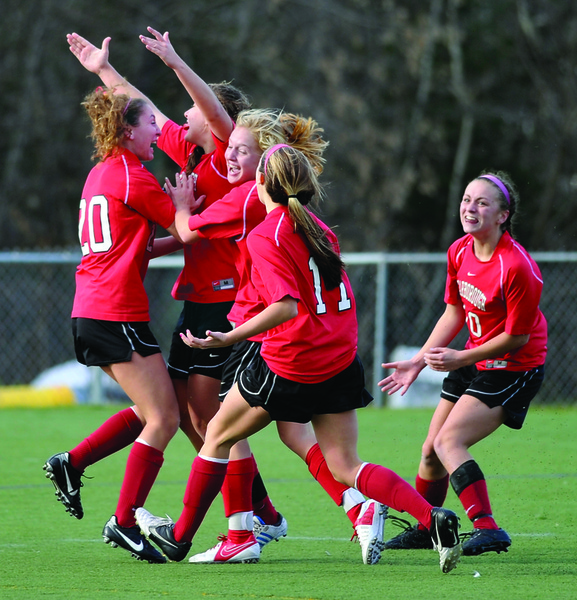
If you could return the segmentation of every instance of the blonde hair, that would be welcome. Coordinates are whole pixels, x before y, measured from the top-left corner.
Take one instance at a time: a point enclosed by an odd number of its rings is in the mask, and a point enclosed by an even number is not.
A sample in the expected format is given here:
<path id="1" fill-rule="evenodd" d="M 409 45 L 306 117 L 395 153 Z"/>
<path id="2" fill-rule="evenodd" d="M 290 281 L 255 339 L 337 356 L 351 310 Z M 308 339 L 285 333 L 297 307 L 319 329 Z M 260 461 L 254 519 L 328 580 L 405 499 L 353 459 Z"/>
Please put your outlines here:
<path id="1" fill-rule="evenodd" d="M 305 207 L 315 198 L 321 197 L 322 191 L 315 169 L 304 153 L 294 147 L 283 144 L 272 148 L 259 165 L 259 171 L 264 174 L 264 183 L 266 191 L 274 202 L 288 207 L 296 232 L 300 233 L 316 264 L 327 289 L 335 289 L 342 281 L 343 261 L 327 237 L 327 233 Z"/>
<path id="2" fill-rule="evenodd" d="M 146 103 L 143 99 L 131 99 L 127 94 L 114 94 L 115 88 L 98 87 L 94 91 L 87 95 L 82 103 L 92 123 L 92 129 L 91 136 L 95 145 L 95 151 L 92 158 L 103 160 L 117 152 L 123 140 L 127 126 L 138 127 L 140 116 Z"/>
<path id="3" fill-rule="evenodd" d="M 314 119 L 273 109 L 251 109 L 240 112 L 237 119 L 237 125 L 249 129 L 262 152 L 279 143 L 285 143 L 302 152 L 311 163 L 317 175 L 323 172 L 325 160 L 322 155 L 329 143 L 322 136 L 323 130 Z"/>

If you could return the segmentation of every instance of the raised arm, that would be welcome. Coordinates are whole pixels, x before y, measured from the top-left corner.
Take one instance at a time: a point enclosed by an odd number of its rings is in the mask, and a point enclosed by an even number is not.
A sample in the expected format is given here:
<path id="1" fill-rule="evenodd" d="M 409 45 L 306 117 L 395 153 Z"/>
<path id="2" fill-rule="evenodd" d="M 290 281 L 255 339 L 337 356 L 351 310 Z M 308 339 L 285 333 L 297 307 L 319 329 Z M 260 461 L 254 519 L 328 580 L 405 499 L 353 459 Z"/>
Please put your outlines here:
<path id="1" fill-rule="evenodd" d="M 175 73 L 206 120 L 211 130 L 219 140 L 227 141 L 233 127 L 231 119 L 222 105 L 207 83 L 190 68 L 175 51 L 170 41 L 168 32 L 162 34 L 151 27 L 146 28 L 153 37 L 139 36 L 142 42 L 148 50 L 160 57 Z"/>
<path id="2" fill-rule="evenodd" d="M 146 100 L 153 109 L 157 123 L 161 129 L 168 120 L 168 117 L 161 112 L 151 101 L 148 97 L 131 84 L 124 77 L 123 78 L 109 62 L 109 45 L 111 40 L 110 36 L 104 39 L 101 48 L 97 48 L 95 45 L 76 33 L 72 33 L 66 35 L 69 45 L 69 49 L 76 57 L 85 69 L 97 75 L 105 86 L 109 88 L 115 88 L 121 93 L 125 93 L 132 98 L 141 98 Z"/>

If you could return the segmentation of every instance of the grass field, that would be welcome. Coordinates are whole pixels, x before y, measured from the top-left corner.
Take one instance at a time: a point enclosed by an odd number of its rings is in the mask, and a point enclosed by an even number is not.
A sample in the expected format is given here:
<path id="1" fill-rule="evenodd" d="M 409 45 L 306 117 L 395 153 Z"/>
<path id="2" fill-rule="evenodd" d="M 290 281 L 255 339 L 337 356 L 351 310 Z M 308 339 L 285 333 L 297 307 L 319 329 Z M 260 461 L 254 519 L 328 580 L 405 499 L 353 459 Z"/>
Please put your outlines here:
<path id="1" fill-rule="evenodd" d="M 52 486 L 41 467 L 50 454 L 71 448 L 119 407 L 107 406 L 81 406 L 68 408 L 0 410 L 0 598 L 29 600 L 38 598 L 83 599 L 217 598 L 222 599 L 329 600 L 404 599 L 413 600 L 482 598 L 516 600 L 577 598 L 577 409 L 531 409 L 524 429 L 517 433 L 504 428 L 473 451 L 487 478 L 496 520 L 511 534 L 513 544 L 508 554 L 464 557 L 456 570 L 444 576 L 439 570 L 437 553 L 430 551 L 385 551 L 378 566 L 363 566 L 358 545 L 349 541 L 353 530 L 342 509 L 335 506 L 308 473 L 305 465 L 279 442 L 273 425 L 256 436 L 251 444 L 273 501 L 289 522 L 288 537 L 267 547 L 257 565 L 192 565 L 187 562 L 152 565 L 134 560 L 127 552 L 104 545 L 100 530 L 115 508 L 127 450 L 89 468 L 82 493 L 85 516 L 81 522 L 68 516 L 55 499 Z M 359 412 L 360 452 L 362 459 L 385 464 L 412 482 L 431 412 L 426 408 L 400 411 L 367 409 Z M 154 513 L 178 517 L 193 452 L 180 433 L 167 449 L 165 463 L 146 506 Z M 227 530 L 219 498 L 196 536 L 192 552 L 201 552 L 216 544 L 216 535 Z M 446 505 L 459 513 L 464 532 L 471 527 L 452 491 Z M 387 522 L 386 539 L 400 531 Z"/>

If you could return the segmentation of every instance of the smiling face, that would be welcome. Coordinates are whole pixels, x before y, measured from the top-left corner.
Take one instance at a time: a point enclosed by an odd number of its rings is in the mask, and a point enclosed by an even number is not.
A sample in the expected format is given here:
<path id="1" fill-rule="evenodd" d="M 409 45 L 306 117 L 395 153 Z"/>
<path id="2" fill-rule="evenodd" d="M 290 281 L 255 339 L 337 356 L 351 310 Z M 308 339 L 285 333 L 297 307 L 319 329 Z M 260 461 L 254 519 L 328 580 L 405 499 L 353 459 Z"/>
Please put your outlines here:
<path id="1" fill-rule="evenodd" d="M 227 163 L 227 178 L 230 184 L 239 185 L 248 181 L 255 179 L 256 171 L 262 152 L 255 139 L 251 131 L 245 127 L 237 127 L 231 134 L 225 156 Z"/>
<path id="2" fill-rule="evenodd" d="M 506 221 L 509 211 L 502 210 L 499 200 L 499 193 L 491 183 L 482 179 L 474 179 L 467 187 L 460 205 L 460 217 L 463 230 L 477 238 L 484 238 L 493 235 L 501 235 L 501 225 Z"/>
<path id="3" fill-rule="evenodd" d="M 187 131 L 184 140 L 190 143 L 202 145 L 206 143 L 207 136 L 210 136 L 210 128 L 203 114 L 198 107 L 194 105 L 184 113 L 187 122 L 186 125 Z"/>
<path id="4" fill-rule="evenodd" d="M 153 110 L 148 104 L 145 104 L 140 114 L 137 126 L 128 126 L 125 133 L 125 140 L 123 145 L 137 156 L 143 162 L 152 160 L 154 156 L 153 144 L 155 144 L 161 132 L 157 124 Z"/>

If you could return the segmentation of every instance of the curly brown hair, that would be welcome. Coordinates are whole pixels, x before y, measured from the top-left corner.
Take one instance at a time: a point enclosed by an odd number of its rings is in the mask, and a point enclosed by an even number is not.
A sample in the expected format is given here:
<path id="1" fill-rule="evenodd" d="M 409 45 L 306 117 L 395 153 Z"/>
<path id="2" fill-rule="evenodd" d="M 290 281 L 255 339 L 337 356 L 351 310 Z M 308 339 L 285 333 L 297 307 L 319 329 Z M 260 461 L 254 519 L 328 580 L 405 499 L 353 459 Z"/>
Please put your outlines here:
<path id="1" fill-rule="evenodd" d="M 137 127 L 139 123 L 140 116 L 146 103 L 143 99 L 131 99 L 127 94 L 115 94 L 114 88 L 99 87 L 86 96 L 81 104 L 85 109 L 92 123 L 91 137 L 95 145 L 95 152 L 91 158 L 103 160 L 116 153 L 121 145 L 127 126 Z"/>

